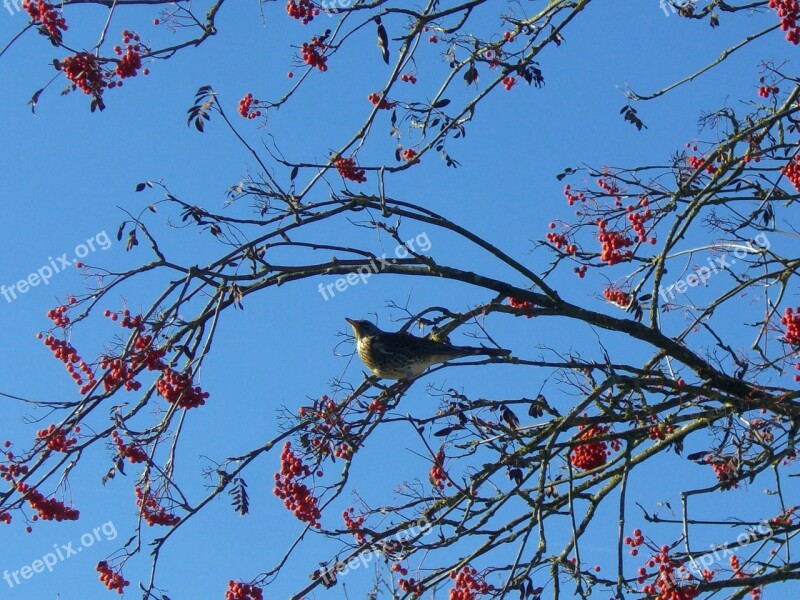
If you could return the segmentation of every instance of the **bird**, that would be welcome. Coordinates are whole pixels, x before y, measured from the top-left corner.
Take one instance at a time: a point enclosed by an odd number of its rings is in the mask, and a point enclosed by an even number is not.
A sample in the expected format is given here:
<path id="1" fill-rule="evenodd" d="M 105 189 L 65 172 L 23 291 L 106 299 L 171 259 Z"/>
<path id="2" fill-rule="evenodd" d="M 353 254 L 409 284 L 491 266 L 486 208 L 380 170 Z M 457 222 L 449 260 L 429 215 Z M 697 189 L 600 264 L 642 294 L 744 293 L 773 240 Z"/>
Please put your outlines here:
<path id="1" fill-rule="evenodd" d="M 377 33 L 378 37 L 377 44 L 381 51 L 383 60 L 387 64 L 389 64 L 389 59 L 388 36 L 386 30 L 381 21 L 380 17 L 376 15 L 375 20 L 377 27 Z"/>
<path id="2" fill-rule="evenodd" d="M 483 355 L 493 357 L 503 357 L 512 354 L 509 350 L 498 348 L 456 346 L 449 343 L 436 341 L 401 332 L 385 332 L 369 321 L 345 318 L 354 331 L 357 351 L 362 361 L 372 373 L 381 378 L 396 380 L 412 378 L 418 376 L 430 366 L 458 358 Z"/>

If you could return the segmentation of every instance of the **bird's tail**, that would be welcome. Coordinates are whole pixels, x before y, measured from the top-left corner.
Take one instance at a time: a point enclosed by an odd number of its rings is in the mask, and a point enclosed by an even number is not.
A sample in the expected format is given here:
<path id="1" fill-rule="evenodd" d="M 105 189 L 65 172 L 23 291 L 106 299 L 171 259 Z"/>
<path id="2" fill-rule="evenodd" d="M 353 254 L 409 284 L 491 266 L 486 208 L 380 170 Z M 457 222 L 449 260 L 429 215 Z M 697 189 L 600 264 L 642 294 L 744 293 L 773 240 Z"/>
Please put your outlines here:
<path id="1" fill-rule="evenodd" d="M 484 355 L 494 357 L 503 357 L 508 356 L 512 353 L 510 350 L 499 348 L 471 347 L 459 347 L 459 349 L 464 351 L 468 355 Z"/>

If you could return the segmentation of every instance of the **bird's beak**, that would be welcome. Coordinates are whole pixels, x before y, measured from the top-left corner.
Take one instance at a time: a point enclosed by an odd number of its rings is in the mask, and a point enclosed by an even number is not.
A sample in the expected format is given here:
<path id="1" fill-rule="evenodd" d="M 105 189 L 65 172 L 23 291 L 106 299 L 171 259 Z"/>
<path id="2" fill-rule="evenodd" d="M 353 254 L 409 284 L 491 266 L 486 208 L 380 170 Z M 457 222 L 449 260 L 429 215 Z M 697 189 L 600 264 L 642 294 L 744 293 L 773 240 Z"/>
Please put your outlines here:
<path id="1" fill-rule="evenodd" d="M 344 319 L 349 323 L 353 330 L 354 334 L 358 336 L 359 335 L 361 330 L 359 326 L 359 322 L 356 320 L 348 318 Z"/>

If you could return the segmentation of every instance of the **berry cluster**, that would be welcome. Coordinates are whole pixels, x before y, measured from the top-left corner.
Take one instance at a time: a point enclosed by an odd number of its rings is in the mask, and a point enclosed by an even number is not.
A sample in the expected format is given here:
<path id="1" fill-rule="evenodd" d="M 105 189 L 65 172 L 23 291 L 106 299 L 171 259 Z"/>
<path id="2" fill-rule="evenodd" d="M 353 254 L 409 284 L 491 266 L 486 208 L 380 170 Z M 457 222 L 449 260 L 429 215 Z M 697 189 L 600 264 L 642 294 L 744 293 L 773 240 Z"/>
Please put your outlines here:
<path id="1" fill-rule="evenodd" d="M 60 340 L 48 334 L 43 343 L 53 352 L 54 357 L 64 363 L 65 367 L 77 385 L 80 386 L 80 393 L 83 394 L 89 391 L 96 383 L 92 369 L 80 356 L 75 348 L 65 341 Z M 87 379 L 85 384 L 81 372 Z M 42 337 L 40 333 L 38 337 Z"/>
<path id="2" fill-rule="evenodd" d="M 374 92 L 368 95 L 368 99 L 373 105 L 378 107 L 379 110 L 388 110 L 394 108 L 396 105 L 396 103 L 388 101 L 379 94 Z"/>
<path id="3" fill-rule="evenodd" d="M 122 79 L 137 76 L 138 71 L 142 66 L 139 44 L 127 46 L 125 52 L 122 56 L 115 70 L 116 75 Z M 121 82 L 111 82 L 108 87 L 115 87 L 114 83 L 121 86 Z M 148 74 L 146 69 L 143 74 Z"/>
<path id="4" fill-rule="evenodd" d="M 135 32 L 124 29 L 121 34 L 123 39 L 123 43 L 127 45 L 132 42 L 140 42 L 140 37 Z"/>
<path id="5" fill-rule="evenodd" d="M 263 590 L 255 585 L 229 580 L 228 585 L 228 589 L 225 595 L 225 600 L 263 600 Z"/>
<path id="6" fill-rule="evenodd" d="M 147 352 L 146 353 L 135 355 L 130 359 L 130 364 L 126 363 L 123 359 L 107 357 L 103 357 L 101 361 L 101 368 L 107 371 L 103 379 L 103 383 L 105 391 L 115 390 L 124 385 L 126 391 L 135 391 L 141 388 L 141 383 L 134 379 L 138 367 L 143 364 L 148 366 L 148 370 L 153 370 L 157 368 L 152 366 L 155 360 L 160 361 L 160 357 L 154 358 L 153 353 Z M 155 357 L 159 356 L 156 352 Z"/>
<path id="7" fill-rule="evenodd" d="M 699 156 L 687 155 L 686 161 L 692 169 L 699 169 L 705 161 L 705 159 Z"/>
<path id="8" fill-rule="evenodd" d="M 517 310 L 524 311 L 532 311 L 535 309 L 535 305 L 531 301 L 523 300 L 513 297 L 508 298 L 509 305 L 513 308 Z M 525 318 L 532 318 L 535 314 L 527 314 Z"/>
<path id="9" fill-rule="evenodd" d="M 609 285 L 603 292 L 604 296 L 609 302 L 618 306 L 621 308 L 626 309 L 630 306 L 632 299 L 630 292 L 626 292 L 619 288 Z"/>
<path id="10" fill-rule="evenodd" d="M 786 328 L 786 332 L 784 336 L 785 341 L 797 349 L 800 349 L 800 307 L 796 311 L 791 308 L 787 307 L 780 321 Z"/>
<path id="11" fill-rule="evenodd" d="M 419 163 L 419 159 L 416 158 L 418 153 L 413 148 L 407 148 L 402 152 L 402 156 L 404 160 L 415 163 L 413 164 Z"/>
<path id="12" fill-rule="evenodd" d="M 159 371 L 164 370 L 165 366 L 162 360 L 166 354 L 166 350 L 162 348 L 157 348 L 153 346 L 153 336 L 148 334 L 144 334 L 140 332 L 134 343 L 134 352 L 130 362 L 131 368 L 136 370 L 143 366 L 149 371 Z M 122 324 L 124 327 L 125 320 Z"/>
<path id="13" fill-rule="evenodd" d="M 348 444 L 343 442 L 337 446 L 334 452 L 334 456 L 341 459 L 346 460 L 351 460 L 354 453 L 354 449 Z"/>
<path id="14" fill-rule="evenodd" d="M 597 178 L 596 181 L 597 185 L 608 195 L 615 199 L 614 205 L 618 206 L 622 205 L 621 191 L 614 181 L 614 176 L 606 173 L 605 175 Z"/>
<path id="15" fill-rule="evenodd" d="M 251 112 L 251 107 L 254 102 L 257 104 L 260 100 L 254 99 L 252 93 L 248 93 L 239 101 L 238 112 L 243 118 L 253 119 L 260 116 L 261 112 L 257 110 Z"/>
<path id="16" fill-rule="evenodd" d="M 311 475 L 311 471 L 308 466 L 304 465 L 302 459 L 293 453 L 291 443 L 287 440 L 281 454 L 281 470 L 275 474 L 275 486 L 273 490 L 274 495 L 283 500 L 286 508 L 292 511 L 299 520 L 308 523 L 313 527 L 319 528 L 321 515 L 317 505 L 317 500 L 306 485 L 294 479 L 307 477 Z"/>
<path id="17" fill-rule="evenodd" d="M 386 411 L 386 405 L 378 399 L 375 399 L 369 404 L 368 409 L 369 412 L 375 414 L 380 414 Z"/>
<path id="18" fill-rule="evenodd" d="M 758 146 L 754 146 L 751 141 L 751 144 L 746 153 L 742 158 L 742 162 L 746 164 L 752 161 L 756 163 L 760 162 L 760 155 L 752 153 L 760 149 Z"/>
<path id="19" fill-rule="evenodd" d="M 15 479 L 21 475 L 26 475 L 29 471 L 28 465 L 20 464 L 17 460 L 16 462 L 13 452 L 8 451 L 5 456 L 8 461 L 12 461 L 9 465 L 4 464 L 0 465 L 0 477 L 16 486 Z"/>
<path id="20" fill-rule="evenodd" d="M 594 438 L 604 435 L 609 431 L 609 426 L 605 425 L 597 425 L 585 426 L 580 426 L 581 431 L 575 439 L 580 442 L 570 453 L 569 458 L 572 465 L 584 471 L 595 469 L 605 464 L 610 454 L 607 448 L 609 443 L 602 441 L 594 441 Z M 618 446 L 618 442 L 611 446 L 617 449 L 614 445 Z"/>
<path id="21" fill-rule="evenodd" d="M 655 440 L 662 440 L 666 439 L 666 436 L 674 432 L 674 427 L 663 422 L 658 422 L 658 417 L 654 414 L 651 418 L 651 420 L 656 422 L 650 426 L 648 433 L 650 439 Z"/>
<path id="22" fill-rule="evenodd" d="M 141 383 L 135 380 L 135 371 L 127 365 L 125 361 L 121 359 L 115 359 L 108 357 L 103 357 L 100 366 L 106 372 L 103 378 L 103 386 L 106 393 L 117 389 L 123 385 L 127 391 L 135 391 L 141 388 Z"/>
<path id="23" fill-rule="evenodd" d="M 501 49 L 497 49 L 494 54 L 494 58 L 492 60 L 492 49 L 488 49 L 484 54 L 487 59 L 490 59 L 488 65 L 490 69 L 495 69 L 499 66 L 499 62 L 503 57 L 503 52 Z"/>
<path id="24" fill-rule="evenodd" d="M 747 579 L 750 575 L 742 570 L 738 557 L 734 554 L 729 557 L 729 562 L 734 575 L 738 579 Z M 762 595 L 762 588 L 756 588 L 750 591 L 751 598 L 754 600 L 760 600 Z"/>
<path id="25" fill-rule="evenodd" d="M 546 240 L 552 244 L 558 249 L 564 248 L 564 252 L 569 255 L 574 255 L 577 251 L 577 245 L 569 243 L 568 238 L 565 234 L 559 234 L 552 231 L 547 233 Z M 555 228 L 556 224 L 552 222 L 548 225 L 551 229 Z"/>
<path id="26" fill-rule="evenodd" d="M 784 513 L 768 520 L 768 524 L 773 530 L 778 529 L 791 527 L 793 524 L 793 513 L 795 512 L 795 508 L 793 507 L 787 509 Z"/>
<path id="27" fill-rule="evenodd" d="M 335 167 L 343 178 L 360 183 L 366 182 L 365 170 L 357 167 L 354 158 L 348 158 L 340 157 L 333 162 Z"/>
<path id="28" fill-rule="evenodd" d="M 22 0 L 22 7 L 29 15 L 34 22 L 40 24 L 40 30 L 47 35 L 56 45 L 62 42 L 62 31 L 66 31 L 68 27 L 63 17 L 61 17 L 53 5 L 42 0 Z"/>
<path id="29" fill-rule="evenodd" d="M 323 54 L 327 46 L 324 42 L 315 36 L 316 37 L 312 37 L 311 43 L 304 42 L 301 48 L 303 62 L 309 66 L 314 67 L 323 72 L 327 71 L 327 57 Z"/>
<path id="30" fill-rule="evenodd" d="M 120 327 L 135 330 L 141 330 L 143 326 L 143 319 L 141 315 L 136 315 L 132 317 L 129 310 L 125 309 L 120 314 L 124 317 L 120 323 Z M 115 322 L 118 318 L 118 314 L 107 310 L 103 314 Z"/>
<path id="31" fill-rule="evenodd" d="M 711 465 L 718 480 L 721 483 L 720 490 L 737 489 L 738 485 L 737 481 L 739 476 L 738 464 L 735 458 L 731 457 L 727 459 L 715 459 L 712 455 L 707 455 L 704 460 L 707 464 Z"/>
<path id="32" fill-rule="evenodd" d="M 434 457 L 434 461 L 429 473 L 429 477 L 432 485 L 442 491 L 447 487 L 451 487 L 452 484 L 449 480 L 448 474 L 444 468 L 444 463 L 445 457 L 444 450 L 442 447 Z"/>
<path id="33" fill-rule="evenodd" d="M 800 156 L 795 156 L 793 160 L 789 161 L 786 166 L 782 170 L 783 174 L 798 192 L 800 192 Z"/>
<path id="34" fill-rule="evenodd" d="M 761 85 L 758 90 L 758 95 L 763 98 L 768 98 L 772 95 L 777 95 L 780 91 L 779 87 L 771 86 Z"/>
<path id="35" fill-rule="evenodd" d="M 117 447 L 117 453 L 120 458 L 127 458 L 132 464 L 147 462 L 148 458 L 147 453 L 140 447 L 134 443 L 125 444 L 124 440 L 119 435 L 117 431 L 113 430 L 111 435 L 113 441 Z"/>
<path id="36" fill-rule="evenodd" d="M 79 52 L 73 56 L 65 58 L 59 65 L 61 69 L 69 80 L 86 94 L 97 97 L 101 96 L 104 90 L 108 85 L 105 79 L 102 71 L 94 55 L 84 52 Z"/>
<path id="37" fill-rule="evenodd" d="M 771 426 L 769 422 L 762 419 L 755 418 L 751 421 L 749 429 L 747 431 L 748 438 L 757 442 L 770 443 L 774 442 L 774 434 Z"/>
<path id="38" fill-rule="evenodd" d="M 53 323 L 55 327 L 65 328 L 70 322 L 70 318 L 67 314 L 69 307 L 68 305 L 62 305 L 51 309 L 47 312 L 47 316 Z M 75 298 L 70 298 L 70 305 L 75 304 L 76 300 Z"/>
<path id="39" fill-rule="evenodd" d="M 565 184 L 564 188 L 563 193 L 567 200 L 569 206 L 573 205 L 577 202 L 585 202 L 586 198 L 583 192 L 579 192 L 576 194 L 572 194 L 570 184 Z"/>
<path id="40" fill-rule="evenodd" d="M 397 583 L 397 584 L 401 591 L 412 594 L 417 597 L 421 597 L 424 593 L 426 589 L 421 581 L 417 581 L 413 578 L 406 579 L 400 578 Z"/>
<path id="41" fill-rule="evenodd" d="M 679 561 L 669 558 L 669 546 L 663 546 L 660 550 L 647 564 L 651 568 L 657 567 L 654 582 L 643 586 L 642 593 L 663 600 L 691 600 L 697 597 L 699 593 L 696 583 L 680 584 L 678 579 L 683 573 L 686 580 L 690 581 L 696 579 L 693 575 L 687 572 Z M 648 574 L 645 567 L 639 567 L 637 582 L 641 584 L 646 581 Z"/>
<path id="42" fill-rule="evenodd" d="M 354 511 L 354 507 L 350 507 L 342 513 L 342 515 L 346 529 L 353 535 L 359 544 L 364 544 L 366 540 L 361 527 L 364 522 L 364 515 L 353 518 Z"/>
<path id="43" fill-rule="evenodd" d="M 320 400 L 315 400 L 313 407 L 300 407 L 299 416 L 304 418 L 309 416 L 313 418 L 313 423 L 307 438 L 308 443 L 319 456 L 323 458 L 332 454 L 335 458 L 341 458 L 348 461 L 353 455 L 353 448 L 346 442 L 337 442 L 347 436 L 351 426 L 345 423 L 337 406 L 327 395 L 323 395 Z"/>
<path id="44" fill-rule="evenodd" d="M 644 538 L 641 530 L 637 528 L 633 532 L 633 537 L 627 536 L 625 537 L 624 542 L 627 545 L 631 546 L 630 555 L 633 556 L 638 556 L 638 547 L 644 544 Z"/>
<path id="45" fill-rule="evenodd" d="M 405 82 L 411 83 L 412 84 L 416 84 L 417 80 L 416 76 L 414 74 L 408 73 L 410 74 L 404 74 L 400 76 L 400 81 Z"/>
<path id="46" fill-rule="evenodd" d="M 127 391 L 135 391 L 141 388 L 141 383 L 135 380 L 136 373 L 144 367 L 149 371 L 158 371 L 171 372 L 162 360 L 166 354 L 166 350 L 153 345 L 154 339 L 153 335 L 143 333 L 144 327 L 144 322 L 141 315 L 132 316 L 127 309 L 118 314 L 106 309 L 103 314 L 112 321 L 117 321 L 120 313 L 123 317 L 120 323 L 121 327 L 137 331 L 138 335 L 134 341 L 132 354 L 128 358 L 105 356 L 101 358 L 100 367 L 106 371 L 102 381 L 105 392 L 110 392 L 124 386 Z M 191 398 L 193 402 L 197 402 L 195 388 L 187 397 Z M 169 387 L 171 379 L 167 378 L 167 382 L 161 385 L 166 391 Z"/>
<path id="47" fill-rule="evenodd" d="M 165 366 L 162 376 L 156 383 L 156 388 L 160 395 L 164 397 L 166 401 L 180 408 L 194 408 L 205 404 L 205 400 L 211 395 L 207 392 L 203 392 L 202 388 L 198 386 L 193 386 L 192 378 L 188 374 L 179 373 Z"/>
<path id="48" fill-rule="evenodd" d="M 3 511 L 1 512 L 0 513 L 0 523 L 3 523 L 10 524 L 12 520 L 12 517 L 10 513 Z"/>
<path id="49" fill-rule="evenodd" d="M 405 576 L 408 574 L 408 570 L 405 568 L 399 563 L 395 563 L 390 566 L 390 571 L 397 573 L 398 573 L 403 576 Z"/>
<path id="50" fill-rule="evenodd" d="M 797 24 L 800 19 L 800 2 L 797 0 L 769 0 L 769 7 L 775 9 L 778 17 L 781 21 L 781 29 L 786 32 L 786 40 L 795 45 L 800 44 L 800 25 Z"/>
<path id="51" fill-rule="evenodd" d="M 110 567 L 106 561 L 100 561 L 95 569 L 100 573 L 100 580 L 108 589 L 112 591 L 116 590 L 120 594 L 124 594 L 124 587 L 128 586 L 129 582 L 122 577 L 121 573 L 115 571 Z"/>
<path id="52" fill-rule="evenodd" d="M 145 493 L 138 485 L 135 489 L 136 499 L 136 504 L 139 509 L 140 514 L 145 520 L 149 526 L 157 525 L 170 526 L 177 524 L 181 518 L 173 513 L 169 513 L 156 499 L 151 496 L 149 492 Z"/>
<path id="53" fill-rule="evenodd" d="M 122 47 L 118 45 L 114 47 L 114 51 L 117 56 L 121 56 L 113 73 L 121 79 L 137 76 L 139 70 L 142 66 L 141 55 L 142 48 L 138 34 L 132 31 L 127 30 L 123 30 L 122 33 L 123 42 L 126 46 L 124 53 Z M 108 87 L 111 88 L 122 86 L 122 82 L 111 81 Z M 145 69 L 141 72 L 145 75 L 149 74 L 149 70 Z"/>
<path id="54" fill-rule="evenodd" d="M 293 0 L 289 0 L 286 6 L 287 13 L 291 17 L 298 20 L 302 20 L 302 24 L 305 25 L 314 19 L 319 13 L 319 9 L 315 7 L 310 0 L 299 0 L 299 2 Z"/>
<path id="55" fill-rule="evenodd" d="M 687 162 L 692 169 L 697 170 L 706 162 L 706 157 L 691 155 L 691 154 L 686 157 Z M 708 164 L 705 169 L 707 173 L 712 175 L 718 171 L 717 167 L 712 164 Z M 686 147 L 692 151 L 697 152 L 698 147 L 689 143 L 686 143 Z"/>
<path id="56" fill-rule="evenodd" d="M 37 431 L 37 440 L 46 442 L 47 447 L 51 450 L 58 452 L 67 452 L 69 448 L 77 443 L 76 437 L 69 438 L 70 432 L 62 428 L 58 428 L 52 423 L 48 428 L 42 429 Z M 80 426 L 74 427 L 74 433 L 80 433 Z"/>
<path id="57" fill-rule="evenodd" d="M 61 502 L 53 498 L 48 499 L 40 492 L 36 489 L 32 489 L 29 485 L 19 481 L 16 485 L 17 492 L 20 492 L 34 510 L 38 511 L 38 517 L 46 521 L 54 520 L 60 522 L 66 520 L 78 520 L 80 514 L 78 510 L 68 507 Z"/>
<path id="58" fill-rule="evenodd" d="M 647 233 L 644 225 L 650 218 L 652 213 L 649 207 L 648 209 L 649 201 L 647 198 L 643 198 L 639 204 L 645 208 L 642 212 L 636 212 L 635 206 L 629 205 L 626 207 L 627 217 L 635 234 L 638 236 L 640 242 L 645 242 L 647 239 Z M 656 238 L 651 238 L 650 243 L 654 245 L 656 242 Z"/>
<path id="59" fill-rule="evenodd" d="M 511 90 L 516 83 L 517 81 L 517 77 L 507 76 L 502 79 L 502 83 L 506 91 L 507 91 Z"/>
<path id="60" fill-rule="evenodd" d="M 630 250 L 622 250 L 633 246 L 634 242 L 622 232 L 610 231 L 606 230 L 607 224 L 605 220 L 599 218 L 598 223 L 598 240 L 601 244 L 601 250 L 600 259 L 604 262 L 611 266 L 630 258 L 634 253 Z"/>
<path id="61" fill-rule="evenodd" d="M 479 575 L 476 569 L 465 566 L 458 572 L 454 572 L 450 574 L 450 578 L 455 580 L 454 587 L 449 593 L 449 600 L 475 600 L 478 595 L 483 595 L 491 593 L 495 589 L 493 585 L 487 584 L 483 577 Z"/>

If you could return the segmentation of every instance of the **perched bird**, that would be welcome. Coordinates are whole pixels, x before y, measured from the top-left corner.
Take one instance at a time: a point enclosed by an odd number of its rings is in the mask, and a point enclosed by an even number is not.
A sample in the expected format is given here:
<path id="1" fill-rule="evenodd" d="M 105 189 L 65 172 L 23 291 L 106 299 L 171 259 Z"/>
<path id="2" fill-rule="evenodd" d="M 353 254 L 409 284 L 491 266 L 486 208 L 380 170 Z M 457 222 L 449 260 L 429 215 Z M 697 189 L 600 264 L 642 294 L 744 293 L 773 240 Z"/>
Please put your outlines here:
<path id="1" fill-rule="evenodd" d="M 389 59 L 388 36 L 386 30 L 381 21 L 380 17 L 376 16 L 374 19 L 377 25 L 377 35 L 378 37 L 377 44 L 381 51 L 383 60 L 387 64 L 389 64 Z"/>
<path id="2" fill-rule="evenodd" d="M 417 376 L 431 366 L 435 364 L 462 357 L 483 355 L 494 357 L 510 356 L 510 350 L 479 347 L 456 346 L 451 344 L 418 337 L 405 333 L 384 332 L 368 320 L 355 320 L 347 318 L 347 322 L 352 326 L 355 335 L 358 354 L 365 365 L 378 377 L 398 380 Z"/>

